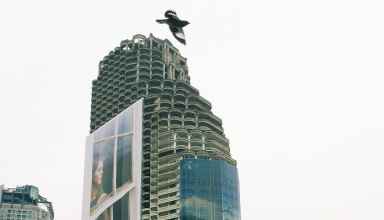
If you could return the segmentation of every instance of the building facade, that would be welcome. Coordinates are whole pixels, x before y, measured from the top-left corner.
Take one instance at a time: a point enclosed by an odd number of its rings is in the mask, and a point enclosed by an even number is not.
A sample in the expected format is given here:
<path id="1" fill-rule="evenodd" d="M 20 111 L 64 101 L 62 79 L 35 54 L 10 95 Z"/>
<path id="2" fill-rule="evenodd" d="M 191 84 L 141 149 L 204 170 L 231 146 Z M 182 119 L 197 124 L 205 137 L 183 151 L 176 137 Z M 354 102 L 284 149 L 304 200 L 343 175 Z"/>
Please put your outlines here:
<path id="1" fill-rule="evenodd" d="M 37 187 L 29 185 L 13 188 L 7 188 L 7 189 L 0 185 L 0 220 L 54 220 L 54 214 L 52 205 L 49 201 L 40 195 Z"/>
<path id="2" fill-rule="evenodd" d="M 99 63 L 99 71 L 97 79 L 93 81 L 92 90 L 91 123 L 90 129 L 92 137 L 101 128 L 138 101 L 142 100 L 141 127 L 141 157 L 131 159 L 141 161 L 140 172 L 140 202 L 139 206 L 140 218 L 144 220 L 161 220 L 165 219 L 198 220 L 212 219 L 217 220 L 240 220 L 239 184 L 236 163 L 230 153 L 229 142 L 224 133 L 221 119 L 211 111 L 211 103 L 199 95 L 199 91 L 191 85 L 186 58 L 182 57 L 178 50 L 167 40 L 162 40 L 151 36 L 136 35 L 130 40 L 124 40 Z M 90 186 L 90 177 L 85 179 L 85 188 Z M 103 218 L 117 220 L 130 218 Z M 85 204 L 83 209 L 89 209 L 89 204 Z M 97 219 L 98 215 L 94 215 L 89 219 Z M 138 119 L 133 118 L 136 124 Z"/>

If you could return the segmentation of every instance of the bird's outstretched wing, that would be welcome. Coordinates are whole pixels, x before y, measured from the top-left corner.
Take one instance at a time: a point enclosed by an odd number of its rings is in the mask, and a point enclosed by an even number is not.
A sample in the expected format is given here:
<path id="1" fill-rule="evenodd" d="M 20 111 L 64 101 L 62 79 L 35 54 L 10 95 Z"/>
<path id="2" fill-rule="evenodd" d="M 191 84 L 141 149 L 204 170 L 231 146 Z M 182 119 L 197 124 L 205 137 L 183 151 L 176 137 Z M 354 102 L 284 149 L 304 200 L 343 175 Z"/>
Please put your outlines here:
<path id="1" fill-rule="evenodd" d="M 161 24 L 167 23 L 167 19 L 158 19 L 155 21 Z"/>
<path id="2" fill-rule="evenodd" d="M 189 22 L 184 20 L 180 20 L 179 23 L 181 27 L 184 27 L 188 25 L 189 24 L 191 24 Z"/>

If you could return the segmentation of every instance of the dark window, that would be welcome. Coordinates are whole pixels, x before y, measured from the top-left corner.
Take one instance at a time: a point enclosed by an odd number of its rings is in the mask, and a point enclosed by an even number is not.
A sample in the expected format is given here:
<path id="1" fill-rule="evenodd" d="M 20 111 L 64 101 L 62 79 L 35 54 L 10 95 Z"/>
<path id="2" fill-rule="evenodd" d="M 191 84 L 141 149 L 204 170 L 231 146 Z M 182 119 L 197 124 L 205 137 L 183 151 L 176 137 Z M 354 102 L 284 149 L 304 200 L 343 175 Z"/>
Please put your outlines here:
<path id="1" fill-rule="evenodd" d="M 129 220 L 129 193 L 125 194 L 120 200 L 113 204 L 113 220 Z"/>
<path id="2" fill-rule="evenodd" d="M 118 138 L 117 147 L 117 155 L 116 174 L 116 186 L 117 188 L 123 185 L 128 182 L 132 182 L 132 137 L 133 136 L 129 135 L 127 136 L 123 136 Z"/>

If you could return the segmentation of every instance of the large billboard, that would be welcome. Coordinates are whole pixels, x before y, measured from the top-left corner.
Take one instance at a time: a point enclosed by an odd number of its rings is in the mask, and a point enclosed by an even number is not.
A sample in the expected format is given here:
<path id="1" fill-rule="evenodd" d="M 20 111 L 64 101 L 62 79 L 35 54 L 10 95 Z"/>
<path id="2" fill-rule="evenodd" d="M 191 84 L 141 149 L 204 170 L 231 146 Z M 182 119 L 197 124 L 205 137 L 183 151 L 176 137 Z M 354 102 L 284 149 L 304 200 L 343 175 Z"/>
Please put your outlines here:
<path id="1" fill-rule="evenodd" d="M 143 105 L 141 99 L 130 106 L 112 119 L 96 130 L 87 137 L 84 179 L 83 206 L 83 220 L 139 220 L 141 210 L 141 174 L 142 152 L 142 129 Z"/>

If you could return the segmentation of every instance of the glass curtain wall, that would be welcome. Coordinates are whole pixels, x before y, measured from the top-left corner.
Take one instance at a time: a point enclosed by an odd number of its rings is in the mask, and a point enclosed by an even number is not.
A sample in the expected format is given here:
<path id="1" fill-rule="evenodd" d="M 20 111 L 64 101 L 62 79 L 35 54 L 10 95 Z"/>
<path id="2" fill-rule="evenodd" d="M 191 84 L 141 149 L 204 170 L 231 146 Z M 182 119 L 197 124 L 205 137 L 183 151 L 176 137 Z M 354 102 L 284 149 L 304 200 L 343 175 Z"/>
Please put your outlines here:
<path id="1" fill-rule="evenodd" d="M 180 186 L 181 208 L 181 220 L 204 220 L 208 219 L 221 220 L 240 220 L 240 211 L 239 188 L 237 169 L 235 166 L 229 164 L 225 161 L 221 160 L 195 159 L 183 159 L 180 164 L 180 174 L 181 182 Z"/>

